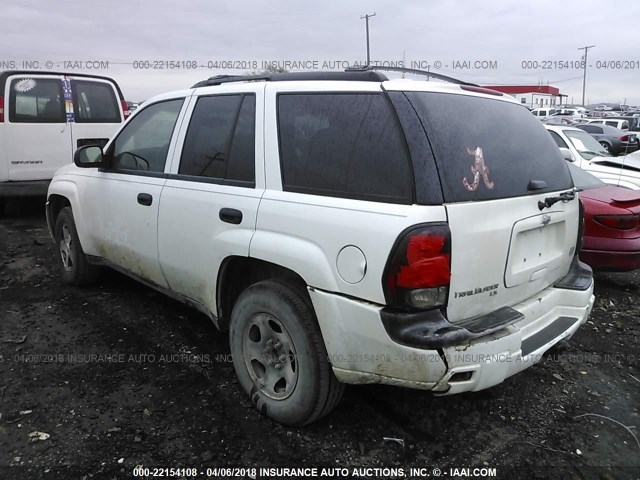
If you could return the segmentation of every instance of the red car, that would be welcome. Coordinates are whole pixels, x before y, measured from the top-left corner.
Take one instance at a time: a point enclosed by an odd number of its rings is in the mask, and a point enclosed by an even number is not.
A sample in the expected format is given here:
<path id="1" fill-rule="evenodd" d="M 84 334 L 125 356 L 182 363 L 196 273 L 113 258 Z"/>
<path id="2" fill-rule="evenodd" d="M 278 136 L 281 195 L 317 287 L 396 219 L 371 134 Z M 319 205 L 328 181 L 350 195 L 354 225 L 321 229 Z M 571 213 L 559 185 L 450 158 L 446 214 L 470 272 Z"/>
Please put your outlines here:
<path id="1" fill-rule="evenodd" d="M 594 270 L 617 271 L 628 271 L 640 268 L 640 190 L 631 190 L 606 184 L 589 173 L 569 163 L 575 186 L 581 189 L 579 197 L 584 207 L 584 227 L 582 247 L 579 256 L 582 261 L 590 265 Z"/>

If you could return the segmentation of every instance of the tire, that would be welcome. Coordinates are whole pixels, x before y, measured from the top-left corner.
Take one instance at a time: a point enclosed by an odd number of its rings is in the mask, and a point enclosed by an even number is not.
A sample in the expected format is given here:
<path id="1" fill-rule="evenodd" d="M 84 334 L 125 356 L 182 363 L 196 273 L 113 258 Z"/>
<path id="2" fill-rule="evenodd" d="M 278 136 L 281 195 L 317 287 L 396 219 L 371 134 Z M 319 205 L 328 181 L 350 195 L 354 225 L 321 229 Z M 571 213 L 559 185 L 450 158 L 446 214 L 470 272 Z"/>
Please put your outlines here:
<path id="1" fill-rule="evenodd" d="M 65 207 L 60 212 L 56 220 L 54 231 L 56 245 L 58 249 L 58 257 L 62 279 L 64 283 L 77 286 L 84 285 L 94 282 L 97 278 L 99 272 L 97 267 L 90 265 L 82 249 L 78 236 L 72 212 L 71 207 Z"/>
<path id="2" fill-rule="evenodd" d="M 333 374 L 312 305 L 306 293 L 287 283 L 274 280 L 266 280 L 250 286 L 239 297 L 232 311 L 229 333 L 233 364 L 241 387 L 250 398 L 258 410 L 275 421 L 288 426 L 299 426 L 308 424 L 328 414 L 338 403 L 344 390 L 344 385 L 340 384 Z"/>
<path id="3" fill-rule="evenodd" d="M 611 145 L 608 142 L 602 141 L 600 143 L 605 149 L 608 153 L 613 154 Z"/>

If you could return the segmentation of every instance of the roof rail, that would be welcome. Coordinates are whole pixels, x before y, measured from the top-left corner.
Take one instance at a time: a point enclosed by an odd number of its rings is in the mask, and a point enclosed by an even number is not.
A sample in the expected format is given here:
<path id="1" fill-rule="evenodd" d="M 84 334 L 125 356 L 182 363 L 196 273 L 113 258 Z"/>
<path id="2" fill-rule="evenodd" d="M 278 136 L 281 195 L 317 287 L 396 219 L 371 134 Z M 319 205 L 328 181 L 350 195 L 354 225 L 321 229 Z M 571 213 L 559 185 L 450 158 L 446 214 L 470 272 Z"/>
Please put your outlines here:
<path id="1" fill-rule="evenodd" d="M 321 71 L 262 74 L 250 75 L 222 75 L 214 76 L 193 85 L 192 88 L 196 88 L 234 82 L 271 81 L 291 81 L 304 80 L 308 81 L 321 80 L 348 81 L 362 81 L 381 82 L 389 79 L 384 74 L 370 70 L 347 70 L 345 71 Z"/>
<path id="2" fill-rule="evenodd" d="M 414 74 L 427 76 L 459 85 L 476 86 L 479 85 L 467 82 L 451 77 L 437 73 L 428 71 L 399 67 L 370 65 L 363 67 L 350 67 L 345 71 L 352 72 L 375 71 L 379 70 Z"/>

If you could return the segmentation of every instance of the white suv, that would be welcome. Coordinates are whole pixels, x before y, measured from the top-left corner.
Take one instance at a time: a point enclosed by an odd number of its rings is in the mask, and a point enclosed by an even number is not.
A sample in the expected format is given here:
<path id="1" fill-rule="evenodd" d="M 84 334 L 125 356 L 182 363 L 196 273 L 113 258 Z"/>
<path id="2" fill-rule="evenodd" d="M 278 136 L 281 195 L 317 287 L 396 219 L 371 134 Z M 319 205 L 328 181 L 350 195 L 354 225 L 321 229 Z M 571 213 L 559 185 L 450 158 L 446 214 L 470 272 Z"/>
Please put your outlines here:
<path id="1" fill-rule="evenodd" d="M 214 77 L 190 89 L 161 95 L 142 105 L 104 149 L 89 146 L 76 151 L 75 164 L 58 171 L 49 189 L 47 212 L 49 227 L 59 248 L 62 277 L 67 283 L 80 284 L 94 280 L 98 264 L 111 266 L 206 313 L 220 329 L 228 330 L 234 365 L 241 386 L 261 412 L 286 425 L 306 424 L 328 413 L 340 399 L 343 384 L 385 383 L 448 394 L 486 389 L 535 363 L 548 348 L 571 335 L 586 321 L 594 301 L 591 269 L 578 261 L 579 204 L 567 166 L 544 127 L 526 108 L 499 93 L 466 84 L 389 79 L 377 70 L 288 74 L 259 77 Z M 477 119 L 469 129 L 469 114 Z"/>

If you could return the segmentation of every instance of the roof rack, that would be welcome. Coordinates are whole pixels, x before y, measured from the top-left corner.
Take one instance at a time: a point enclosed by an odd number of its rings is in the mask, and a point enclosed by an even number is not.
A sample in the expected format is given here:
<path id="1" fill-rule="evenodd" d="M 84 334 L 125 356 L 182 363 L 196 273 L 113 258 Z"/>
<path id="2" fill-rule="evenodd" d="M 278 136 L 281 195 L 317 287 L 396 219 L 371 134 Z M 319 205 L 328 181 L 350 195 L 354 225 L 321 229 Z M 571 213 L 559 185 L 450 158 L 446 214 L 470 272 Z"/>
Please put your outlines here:
<path id="1" fill-rule="evenodd" d="M 319 80 L 350 81 L 362 81 L 381 82 L 389 79 L 381 73 L 370 70 L 350 70 L 335 72 L 299 72 L 247 75 L 222 75 L 214 76 L 193 85 L 192 88 L 197 88 L 235 82 L 276 81 L 293 81 L 304 80 L 308 81 Z"/>
<path id="2" fill-rule="evenodd" d="M 355 72 L 378 71 L 378 70 L 405 73 L 427 76 L 459 85 L 464 85 L 477 87 L 478 85 L 460 80 L 452 77 L 433 72 L 415 69 L 400 67 L 370 65 L 363 67 L 350 67 L 345 71 L 350 72 Z"/>

